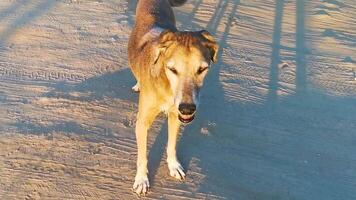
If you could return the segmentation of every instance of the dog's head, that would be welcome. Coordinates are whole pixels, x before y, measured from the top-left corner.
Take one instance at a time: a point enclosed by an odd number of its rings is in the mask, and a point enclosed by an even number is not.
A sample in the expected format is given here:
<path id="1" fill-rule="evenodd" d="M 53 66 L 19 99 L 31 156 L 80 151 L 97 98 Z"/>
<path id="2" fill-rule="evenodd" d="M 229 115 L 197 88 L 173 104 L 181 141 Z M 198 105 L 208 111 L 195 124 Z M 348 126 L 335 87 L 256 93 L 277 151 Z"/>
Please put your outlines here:
<path id="1" fill-rule="evenodd" d="M 199 103 L 199 93 L 200 89 L 203 85 L 204 79 L 210 67 L 210 63 L 217 61 L 218 46 L 211 35 L 207 31 L 191 32 L 176 32 L 166 31 L 161 33 L 154 48 L 154 64 L 151 70 L 151 76 L 158 76 L 163 73 L 168 80 L 172 92 L 174 96 L 174 103 L 178 112 L 179 120 L 184 123 L 189 123 L 194 119 L 195 113 Z"/>

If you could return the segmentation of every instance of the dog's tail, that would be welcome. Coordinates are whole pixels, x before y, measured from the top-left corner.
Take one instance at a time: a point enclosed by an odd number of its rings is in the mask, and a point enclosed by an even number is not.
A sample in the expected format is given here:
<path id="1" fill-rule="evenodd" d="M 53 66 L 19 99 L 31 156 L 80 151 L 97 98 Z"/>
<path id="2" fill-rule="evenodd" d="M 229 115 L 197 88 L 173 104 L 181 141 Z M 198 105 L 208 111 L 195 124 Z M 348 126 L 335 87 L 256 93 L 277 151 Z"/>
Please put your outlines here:
<path id="1" fill-rule="evenodd" d="M 188 0 L 169 0 L 169 3 L 172 5 L 170 6 L 176 7 L 181 6 Z"/>

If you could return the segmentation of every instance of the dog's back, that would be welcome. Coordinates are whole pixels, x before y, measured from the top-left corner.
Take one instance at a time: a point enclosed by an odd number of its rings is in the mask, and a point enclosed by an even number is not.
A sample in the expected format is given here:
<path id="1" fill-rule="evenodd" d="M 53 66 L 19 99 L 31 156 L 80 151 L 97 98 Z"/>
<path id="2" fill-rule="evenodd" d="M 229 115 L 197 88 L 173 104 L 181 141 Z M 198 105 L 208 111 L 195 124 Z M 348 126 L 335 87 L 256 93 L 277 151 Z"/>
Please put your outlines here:
<path id="1" fill-rule="evenodd" d="M 129 39 L 128 50 L 129 62 L 132 69 L 136 78 L 139 79 L 138 70 L 139 65 L 140 65 L 138 61 L 143 60 L 147 60 L 145 57 L 150 54 L 146 52 L 142 53 L 142 46 L 140 45 L 145 38 L 147 38 L 145 35 L 157 27 L 168 30 L 176 31 L 175 19 L 173 11 L 171 6 L 180 6 L 184 4 L 187 0 L 139 0 L 136 10 L 136 22 Z M 136 59 L 141 55 L 145 55 L 140 59 Z"/>

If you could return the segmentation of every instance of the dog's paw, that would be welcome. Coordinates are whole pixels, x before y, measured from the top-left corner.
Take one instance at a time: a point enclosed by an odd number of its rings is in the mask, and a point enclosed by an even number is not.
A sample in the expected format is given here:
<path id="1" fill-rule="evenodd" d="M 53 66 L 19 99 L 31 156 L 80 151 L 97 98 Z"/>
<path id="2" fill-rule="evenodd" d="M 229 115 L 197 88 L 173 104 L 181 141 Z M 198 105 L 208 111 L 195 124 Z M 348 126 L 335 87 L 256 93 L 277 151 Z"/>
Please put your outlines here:
<path id="1" fill-rule="evenodd" d="M 170 174 L 170 176 L 174 177 L 175 178 L 180 180 L 184 180 L 185 179 L 185 175 L 184 170 L 180 163 L 177 161 L 168 161 L 168 166 Z"/>
<path id="2" fill-rule="evenodd" d="M 140 90 L 140 86 L 138 82 L 132 87 L 132 91 L 138 93 Z"/>
<path id="3" fill-rule="evenodd" d="M 145 196 L 147 194 L 150 186 L 149 185 L 149 181 L 147 175 L 143 175 L 139 176 L 136 176 L 135 181 L 133 186 L 133 190 L 137 195 L 142 196 L 140 195 Z"/>

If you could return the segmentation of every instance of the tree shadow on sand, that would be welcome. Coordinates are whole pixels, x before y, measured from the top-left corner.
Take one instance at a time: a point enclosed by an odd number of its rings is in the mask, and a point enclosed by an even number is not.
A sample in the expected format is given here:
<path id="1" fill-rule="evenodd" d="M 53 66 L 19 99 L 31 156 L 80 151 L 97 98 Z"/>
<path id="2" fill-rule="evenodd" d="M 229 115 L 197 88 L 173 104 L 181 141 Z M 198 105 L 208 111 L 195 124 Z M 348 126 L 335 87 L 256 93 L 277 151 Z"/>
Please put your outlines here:
<path id="1" fill-rule="evenodd" d="M 56 5 L 57 1 L 55 0 L 45 0 L 37 4 L 32 8 L 28 10 L 22 15 L 21 16 L 14 19 L 5 29 L 0 32 L 0 48 L 2 47 L 11 36 L 13 34 L 19 29 L 25 26 L 44 14 L 48 12 L 50 10 Z M 26 1 L 24 2 L 16 2 L 12 3 L 9 7 L 3 10 L 0 10 L 0 22 L 5 19 L 12 14 L 17 11 L 20 7 L 25 6 L 33 2 L 29 1 Z"/>

